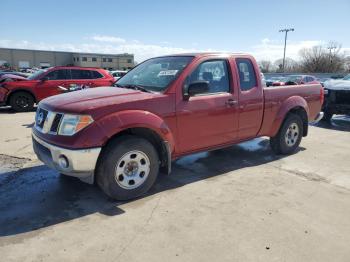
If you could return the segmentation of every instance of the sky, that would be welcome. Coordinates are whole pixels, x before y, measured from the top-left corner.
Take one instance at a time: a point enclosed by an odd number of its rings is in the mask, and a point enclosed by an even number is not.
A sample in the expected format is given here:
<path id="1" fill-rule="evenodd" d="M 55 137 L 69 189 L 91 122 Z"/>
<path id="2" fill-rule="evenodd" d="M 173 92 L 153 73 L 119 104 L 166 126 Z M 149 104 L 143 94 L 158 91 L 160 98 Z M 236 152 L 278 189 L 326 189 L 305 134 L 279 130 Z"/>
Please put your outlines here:
<path id="1" fill-rule="evenodd" d="M 287 57 L 298 59 L 298 50 L 316 45 L 326 45 L 330 40 L 342 44 L 342 51 L 350 55 L 350 39 L 349 26 L 350 0 L 316 1 L 310 0 L 306 1 L 296 0 L 263 1 L 205 0 L 147 0 L 100 1 L 84 0 L 33 0 L 29 1 L 1 0 L 0 47 L 25 48 L 29 49 L 113 53 L 134 53 L 137 63 L 154 56 L 177 53 L 207 51 L 244 52 L 252 54 L 259 60 L 265 59 L 273 61 L 283 57 L 284 34 L 278 31 L 284 28 L 294 28 L 296 31 L 288 33 Z"/>

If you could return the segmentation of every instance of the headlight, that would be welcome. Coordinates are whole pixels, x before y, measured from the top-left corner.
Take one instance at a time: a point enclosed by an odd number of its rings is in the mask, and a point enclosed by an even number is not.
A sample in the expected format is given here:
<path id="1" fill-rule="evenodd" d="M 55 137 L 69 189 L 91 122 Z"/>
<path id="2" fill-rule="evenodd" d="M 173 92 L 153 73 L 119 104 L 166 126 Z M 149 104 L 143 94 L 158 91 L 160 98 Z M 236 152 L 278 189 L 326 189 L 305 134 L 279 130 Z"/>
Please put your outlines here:
<path id="1" fill-rule="evenodd" d="M 58 134 L 60 135 L 71 136 L 91 124 L 93 121 L 92 117 L 88 115 L 75 115 L 65 114 L 62 120 L 60 125 Z"/>

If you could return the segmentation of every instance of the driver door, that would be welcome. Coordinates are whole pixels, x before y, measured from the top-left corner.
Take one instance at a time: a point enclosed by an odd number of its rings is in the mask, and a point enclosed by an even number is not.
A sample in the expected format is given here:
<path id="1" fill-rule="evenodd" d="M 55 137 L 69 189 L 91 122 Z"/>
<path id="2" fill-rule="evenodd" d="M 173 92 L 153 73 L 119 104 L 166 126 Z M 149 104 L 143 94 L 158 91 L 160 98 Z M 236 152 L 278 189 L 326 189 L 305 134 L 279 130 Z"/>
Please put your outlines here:
<path id="1" fill-rule="evenodd" d="M 230 77 L 231 73 L 229 69 L 229 62 L 225 59 L 216 59 L 202 62 L 197 67 L 187 78 L 184 85 L 185 90 L 191 83 L 199 81 L 207 81 L 209 84 L 209 91 L 204 93 L 189 97 L 188 100 L 181 96 L 181 100 L 177 102 L 177 124 L 178 128 L 179 154 L 221 145 L 232 141 L 237 138 L 238 126 L 238 106 L 236 94 L 233 94 L 233 85 Z"/>
<path id="2" fill-rule="evenodd" d="M 40 94 L 40 100 L 50 96 L 57 95 L 65 92 L 58 87 L 61 86 L 66 86 L 69 80 L 69 71 L 65 69 L 58 69 L 49 72 L 45 75 L 43 79 L 38 82 L 37 87 L 38 90 Z"/>

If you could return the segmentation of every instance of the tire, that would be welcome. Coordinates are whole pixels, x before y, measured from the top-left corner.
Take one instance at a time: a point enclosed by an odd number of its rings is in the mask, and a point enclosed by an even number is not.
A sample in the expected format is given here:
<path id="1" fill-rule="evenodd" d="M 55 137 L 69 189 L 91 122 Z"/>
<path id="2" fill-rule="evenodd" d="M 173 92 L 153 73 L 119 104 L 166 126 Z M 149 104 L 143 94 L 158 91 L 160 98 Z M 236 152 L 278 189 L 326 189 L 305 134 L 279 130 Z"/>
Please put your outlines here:
<path id="1" fill-rule="evenodd" d="M 270 145 L 273 151 L 277 154 L 290 154 L 294 152 L 299 147 L 303 134 L 303 122 L 300 116 L 293 114 L 288 114 L 280 129 L 275 137 L 270 138 Z"/>
<path id="2" fill-rule="evenodd" d="M 325 110 L 324 113 L 324 115 L 322 119 L 325 123 L 326 122 L 330 123 L 333 116 L 333 113 L 329 112 L 331 111 Z"/>
<path id="3" fill-rule="evenodd" d="M 25 112 L 33 110 L 34 104 L 34 99 L 32 95 L 30 93 L 26 92 L 17 92 L 12 95 L 11 95 L 9 103 L 13 110 L 17 111 L 18 112 Z"/>
<path id="4" fill-rule="evenodd" d="M 152 144 L 146 140 L 142 138 L 134 136 L 122 136 L 110 142 L 104 149 L 98 162 L 96 177 L 97 183 L 104 193 L 116 200 L 129 200 L 140 196 L 146 193 L 152 186 L 155 182 L 159 171 L 159 158 L 156 150 Z"/>

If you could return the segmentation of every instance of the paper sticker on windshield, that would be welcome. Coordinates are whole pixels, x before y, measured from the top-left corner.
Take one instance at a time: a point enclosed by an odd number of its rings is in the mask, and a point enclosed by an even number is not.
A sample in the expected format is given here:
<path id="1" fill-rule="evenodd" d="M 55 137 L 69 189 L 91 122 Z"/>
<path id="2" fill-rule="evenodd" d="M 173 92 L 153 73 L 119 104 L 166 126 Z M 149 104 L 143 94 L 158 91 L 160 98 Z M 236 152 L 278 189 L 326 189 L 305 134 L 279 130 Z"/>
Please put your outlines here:
<path id="1" fill-rule="evenodd" d="M 165 71 L 160 71 L 158 74 L 158 76 L 172 76 L 177 75 L 175 74 L 179 71 L 177 70 L 163 70 Z"/>

